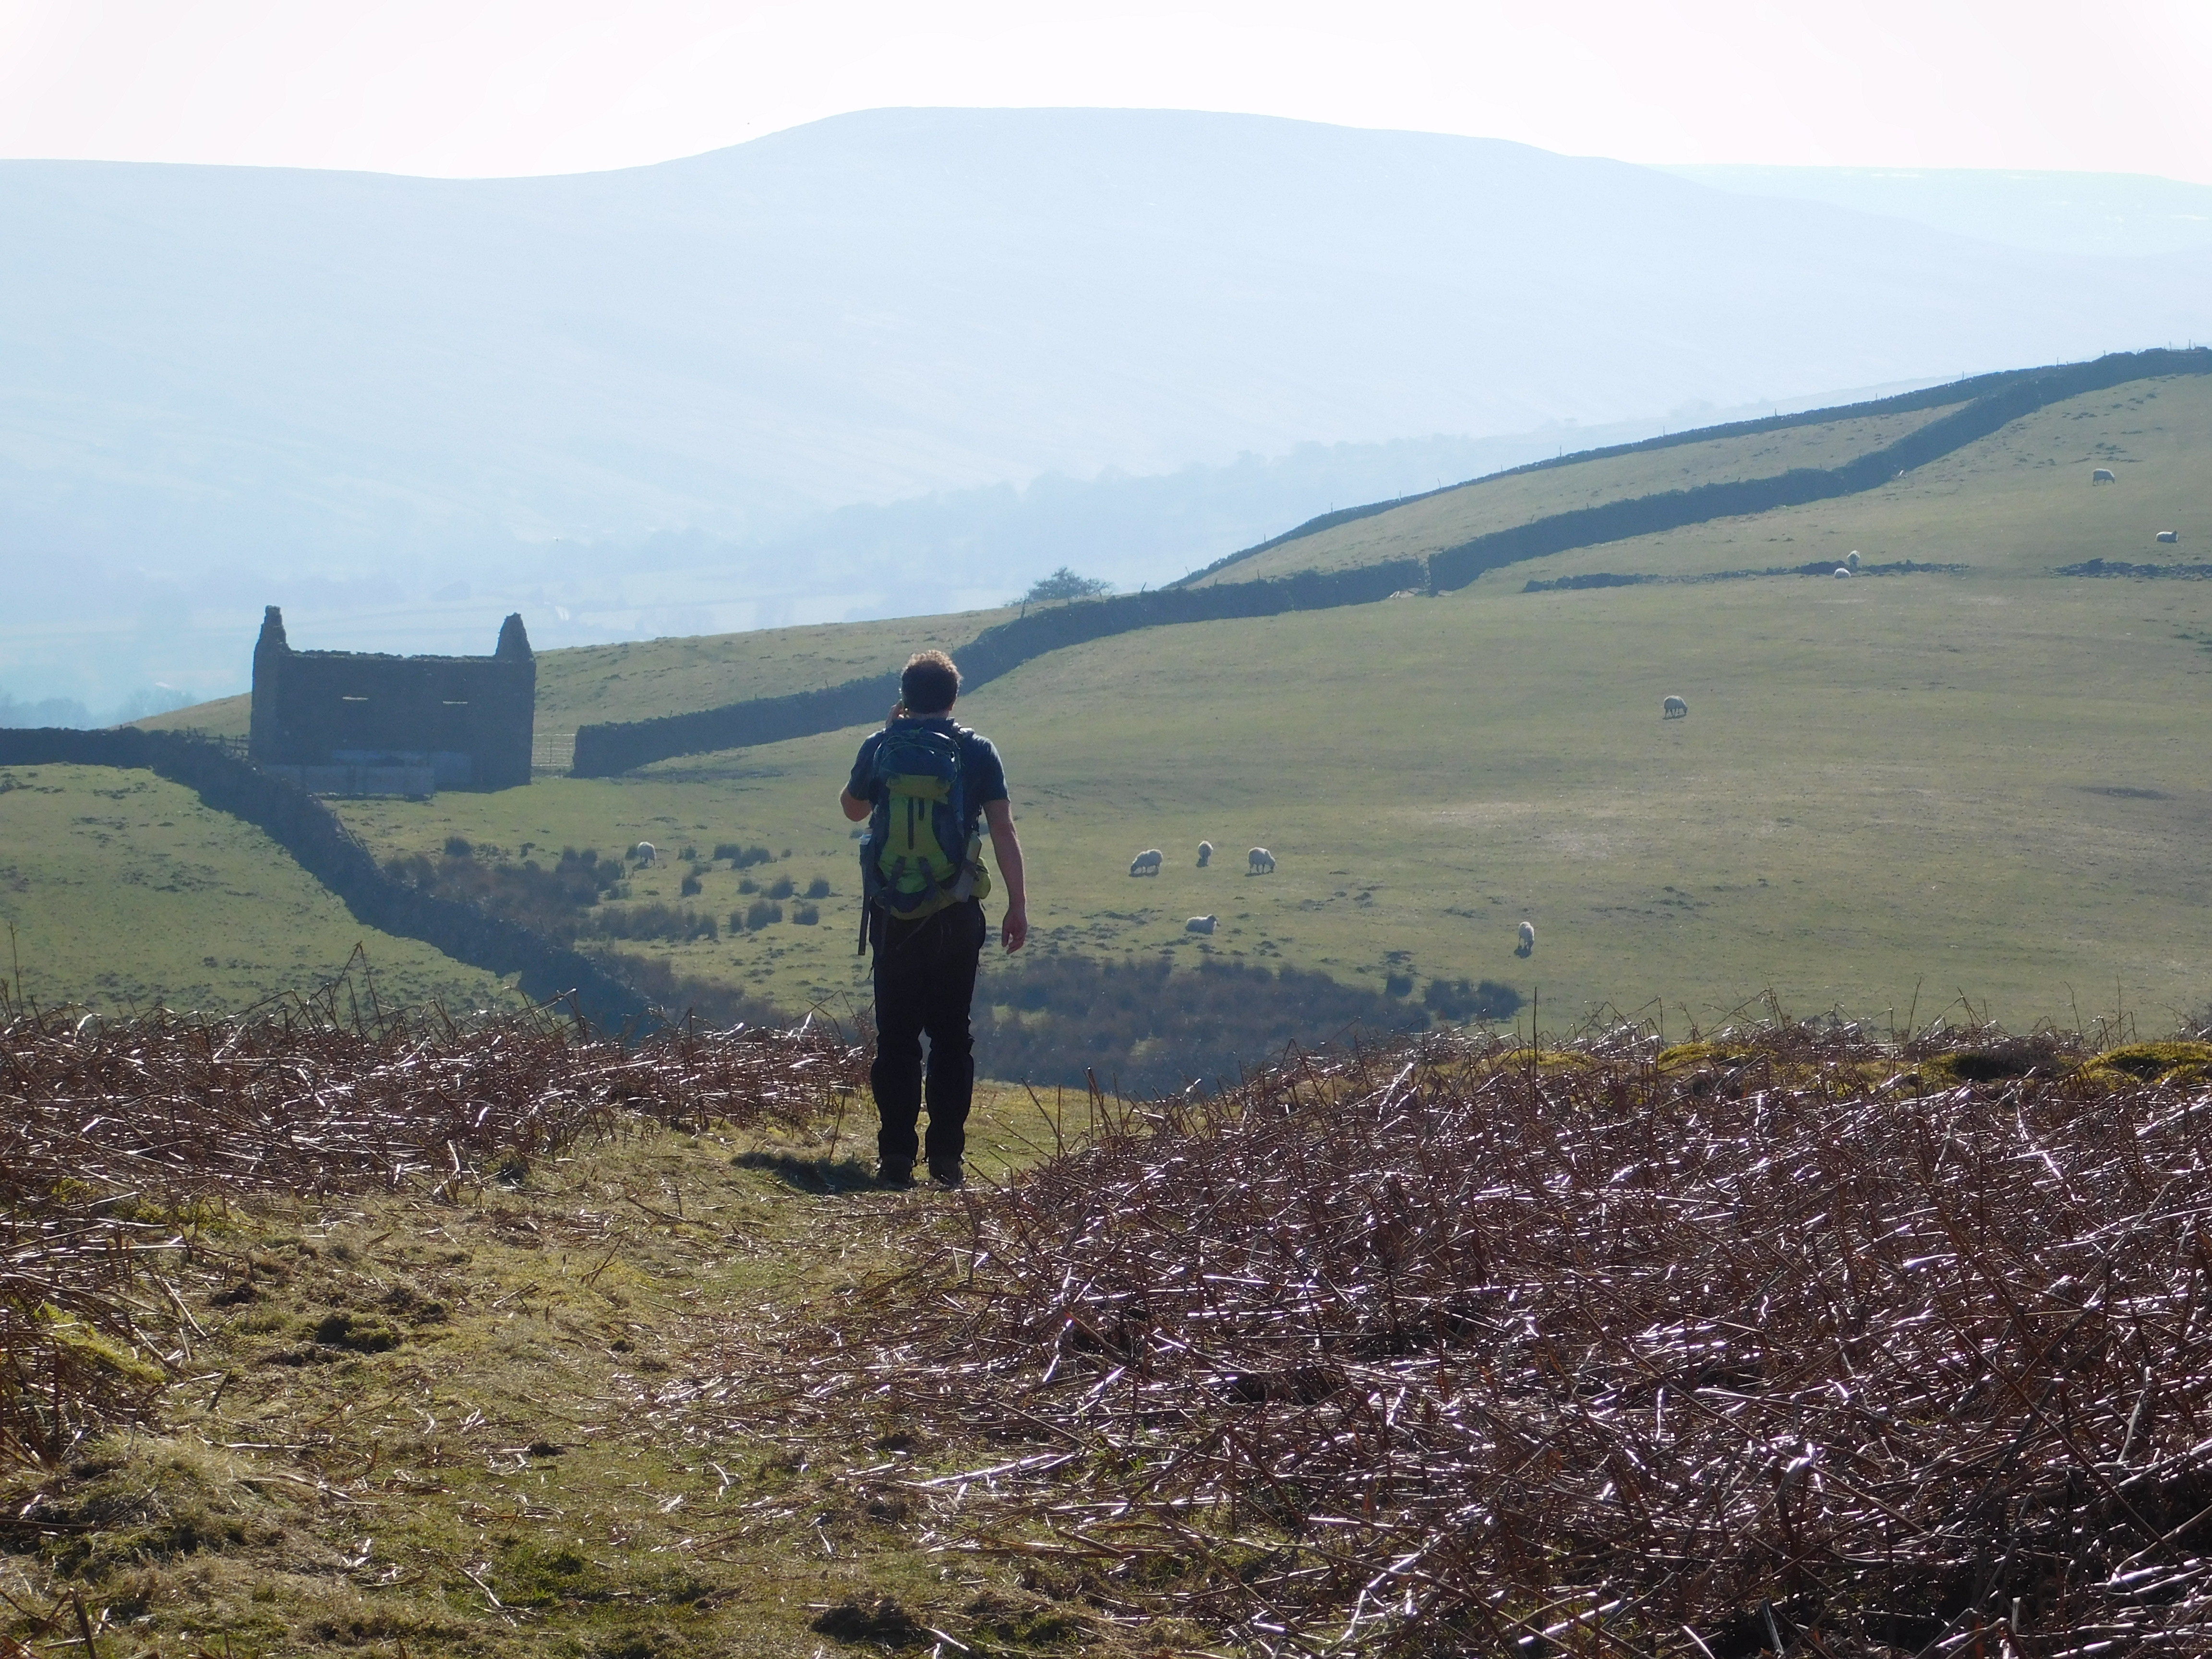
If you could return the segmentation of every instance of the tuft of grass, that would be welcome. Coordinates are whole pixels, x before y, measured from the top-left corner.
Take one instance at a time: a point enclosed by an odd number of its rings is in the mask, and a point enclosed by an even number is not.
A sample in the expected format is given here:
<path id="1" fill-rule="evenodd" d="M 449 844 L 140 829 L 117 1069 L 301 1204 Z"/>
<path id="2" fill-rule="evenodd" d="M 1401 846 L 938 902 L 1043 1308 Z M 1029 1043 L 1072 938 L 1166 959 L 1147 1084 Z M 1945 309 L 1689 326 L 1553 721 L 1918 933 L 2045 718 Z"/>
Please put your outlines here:
<path id="1" fill-rule="evenodd" d="M 2084 1066 L 2085 1073 L 2139 1082 L 2193 1084 L 2203 1081 L 2208 1067 L 2212 1067 L 2212 1043 L 2197 1041 L 2177 1040 L 2124 1044 L 2094 1055 Z"/>

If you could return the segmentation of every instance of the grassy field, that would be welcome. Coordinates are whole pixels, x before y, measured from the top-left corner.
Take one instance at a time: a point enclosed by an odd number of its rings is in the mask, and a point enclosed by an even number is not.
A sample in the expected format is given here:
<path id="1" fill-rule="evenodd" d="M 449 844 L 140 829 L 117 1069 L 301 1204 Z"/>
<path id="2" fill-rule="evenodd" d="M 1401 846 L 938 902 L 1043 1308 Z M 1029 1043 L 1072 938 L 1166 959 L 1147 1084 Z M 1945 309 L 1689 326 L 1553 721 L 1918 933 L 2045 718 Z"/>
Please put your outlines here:
<path id="1" fill-rule="evenodd" d="M 1006 750 L 1030 863 L 1039 950 L 1291 963 L 1373 984 L 1396 975 L 1502 980 L 1538 997 L 1544 1025 L 1566 1024 L 1607 1003 L 1705 1021 L 1771 988 L 1793 1008 L 1933 1012 L 1962 994 L 2014 1022 L 2126 1007 L 2151 1021 L 2212 1000 L 2203 958 L 2212 777 L 2200 736 L 2212 670 L 2212 586 L 2051 577 L 2051 568 L 2090 557 L 2199 560 L 2212 540 L 2212 384 L 2182 379 L 2104 392 L 2052 408 L 1877 493 L 1577 551 L 1500 571 L 1448 598 L 1150 631 L 1043 658 L 963 702 L 962 714 Z M 343 805 L 346 818 L 383 852 L 434 852 L 451 834 L 517 857 L 573 847 L 764 845 L 787 858 L 741 872 L 715 864 L 686 900 L 682 865 L 637 876 L 630 902 L 687 903 L 717 919 L 721 936 L 669 949 L 678 965 L 798 1006 L 865 998 L 865 967 L 853 955 L 854 848 L 833 803 L 860 730 L 726 755 L 676 759 L 616 781 L 543 776 L 526 791 Z M 810 663 L 825 674 L 893 666 L 909 641 L 958 640 L 981 616 L 635 646 L 620 663 L 595 653 L 549 653 L 544 684 L 581 686 L 560 709 L 625 714 L 696 705 L 718 649 L 743 652 L 712 694 L 772 687 Z M 1679 575 L 1839 558 L 1856 548 L 1864 559 L 1966 564 L 1964 574 L 1743 580 L 1525 595 L 1526 580 L 1599 570 Z M 829 883 L 818 924 L 730 930 L 743 882 Z M 1572 467 L 1539 474 L 1555 508 L 1592 493 Z M 1150 845 L 1170 852 L 1160 878 L 1131 880 L 1128 859 Z M 1248 878 L 1243 854 L 1261 844 L 1279 854 L 1275 876 Z M 1380 536 L 1425 502 L 1346 528 Z M 1687 721 L 1657 719 L 1667 693 L 1690 700 Z M 1522 919 L 1538 930 L 1533 958 L 1513 955 Z M 1186 934 L 1186 917 L 1219 915 L 1212 939 Z M 1212 869 L 1194 867 L 1200 838 L 1222 849 Z M 2092 488 L 2089 467 L 2112 465 L 2120 483 Z M 1636 459 L 1682 465 L 1700 446 Z"/>
<path id="2" fill-rule="evenodd" d="M 2134 563 L 2203 562 L 2212 552 L 2212 491 L 2204 484 L 2212 449 L 2212 380 L 2192 376 L 2136 383 L 2051 406 L 1874 492 L 1563 553 L 1487 574 L 1480 583 L 1519 587 L 1526 580 L 1591 572 L 1676 574 L 1838 561 L 1852 550 L 1869 562 L 1900 560 L 1970 564 L 1978 577 L 2043 578 L 2054 568 L 2098 557 Z M 2101 466 L 2117 473 L 2116 484 L 2093 486 L 2090 473 Z M 2178 546 L 2155 543 L 2160 530 L 2178 531 Z"/>
<path id="3" fill-rule="evenodd" d="M 1829 468 L 1885 446 L 1947 412 L 1938 408 L 1823 422 L 1614 456 L 1473 482 L 1389 511 L 1298 538 L 1212 573 L 1200 584 L 1248 580 L 1309 570 L 1333 570 L 1425 556 L 1474 538 L 1562 512 L 1719 481 L 1770 477 L 1797 468 Z"/>
<path id="4" fill-rule="evenodd" d="M 2050 578 L 2052 564 L 2150 550 L 2150 528 L 2179 527 L 2185 558 L 2212 535 L 2194 458 L 2212 453 L 2212 387 L 2197 380 L 2092 397 L 2045 413 L 1881 494 L 1588 550 L 1501 572 L 1449 598 L 1146 632 L 1041 659 L 962 705 L 1006 751 L 1031 866 L 1039 949 L 1285 962 L 1376 982 L 1389 974 L 1501 979 L 1539 997 L 1546 1024 L 1664 1000 L 1670 1021 L 1711 1018 L 1770 988 L 1798 1009 L 1936 1011 L 1962 993 L 2014 1021 L 2127 1007 L 2154 1021 L 2212 999 L 2201 949 L 2212 891 L 2201 872 L 2212 778 L 2199 735 L 2212 680 L 2212 586 Z M 863 994 L 851 941 L 852 849 L 832 804 L 860 731 L 722 756 L 671 761 L 620 781 L 542 780 L 524 793 L 345 807 L 374 843 L 428 851 L 452 832 L 504 846 L 757 840 L 793 856 L 774 869 L 834 884 L 822 921 L 682 946 L 678 959 L 795 1006 Z M 1525 595 L 1525 576 L 1589 568 L 1686 572 L 1796 562 L 1855 548 L 1869 558 L 1966 562 L 1966 575 L 1765 580 Z M 736 872 L 714 870 L 697 903 L 720 915 L 738 902 Z M 1148 845 L 1171 854 L 1158 880 L 1128 878 L 1128 858 Z M 1242 855 L 1256 844 L 1279 854 L 1273 877 L 1247 877 Z M 678 871 L 641 881 L 635 896 L 673 902 Z M 1690 700 L 1690 720 L 1662 723 L 1657 706 L 1670 691 Z M 1212 940 L 1183 933 L 1187 916 L 1219 915 Z M 1524 917 L 1539 933 L 1532 959 L 1512 954 Z M 2089 461 L 2120 471 L 2120 484 L 2091 489 Z M 1211 870 L 1194 867 L 1201 837 L 1224 852 Z"/>
<path id="5" fill-rule="evenodd" d="M 164 1003 L 177 1009 L 240 1008 L 280 991 L 308 992 L 342 972 L 357 945 L 365 950 L 380 992 L 406 1002 L 437 998 L 458 1011 L 507 1005 L 513 995 L 495 977 L 453 961 L 429 946 L 368 928 L 259 830 L 203 805 L 191 791 L 141 771 L 46 765 L 0 769 L 0 927 L 12 929 L 24 993 L 42 1004 L 78 1002 L 112 1012 Z M 15 979 L 15 961 L 0 957 L 0 971 Z"/>

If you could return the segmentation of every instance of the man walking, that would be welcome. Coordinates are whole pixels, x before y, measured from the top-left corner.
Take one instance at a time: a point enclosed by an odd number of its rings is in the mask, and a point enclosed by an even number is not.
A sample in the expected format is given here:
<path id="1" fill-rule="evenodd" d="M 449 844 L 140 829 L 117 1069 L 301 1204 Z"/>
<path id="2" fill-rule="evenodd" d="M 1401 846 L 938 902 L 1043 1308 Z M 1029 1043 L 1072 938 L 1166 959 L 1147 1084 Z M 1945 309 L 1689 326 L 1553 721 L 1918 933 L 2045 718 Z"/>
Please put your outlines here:
<path id="1" fill-rule="evenodd" d="M 944 653 L 932 650 L 912 656 L 901 675 L 901 700 L 883 729 L 863 742 L 840 803 L 848 820 L 871 822 L 861 846 L 864 900 L 863 947 L 872 945 L 878 1048 L 870 1078 L 879 1115 L 879 1179 L 888 1186 L 909 1185 L 919 1146 L 916 1127 L 926 1095 L 921 1036 L 928 1035 L 927 1168 L 935 1182 L 959 1187 L 974 1077 L 969 1010 L 988 925 L 981 903 L 990 887 L 981 860 L 978 819 L 986 823 L 1007 899 L 1000 937 L 1007 952 L 1022 949 L 1027 933 L 1024 865 L 1011 814 L 1002 763 L 992 743 L 950 718 L 961 684 L 956 665 Z"/>

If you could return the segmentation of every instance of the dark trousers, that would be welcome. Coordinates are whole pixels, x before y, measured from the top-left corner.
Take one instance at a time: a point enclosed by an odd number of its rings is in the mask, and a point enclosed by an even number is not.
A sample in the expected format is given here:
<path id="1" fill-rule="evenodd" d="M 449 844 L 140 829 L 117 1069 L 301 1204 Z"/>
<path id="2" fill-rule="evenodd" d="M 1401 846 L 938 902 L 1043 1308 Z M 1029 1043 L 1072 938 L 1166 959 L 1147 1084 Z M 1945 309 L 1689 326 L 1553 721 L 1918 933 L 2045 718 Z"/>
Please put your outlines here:
<path id="1" fill-rule="evenodd" d="M 878 917 L 873 929 L 877 1048 L 870 1079 L 880 1120 L 878 1150 L 884 1164 L 912 1166 L 918 1151 L 917 1123 L 926 1095 L 921 1036 L 930 1039 L 926 1076 L 928 1160 L 957 1162 L 963 1156 L 974 1079 L 970 1007 L 987 924 L 981 902 L 969 900 L 911 925 Z"/>

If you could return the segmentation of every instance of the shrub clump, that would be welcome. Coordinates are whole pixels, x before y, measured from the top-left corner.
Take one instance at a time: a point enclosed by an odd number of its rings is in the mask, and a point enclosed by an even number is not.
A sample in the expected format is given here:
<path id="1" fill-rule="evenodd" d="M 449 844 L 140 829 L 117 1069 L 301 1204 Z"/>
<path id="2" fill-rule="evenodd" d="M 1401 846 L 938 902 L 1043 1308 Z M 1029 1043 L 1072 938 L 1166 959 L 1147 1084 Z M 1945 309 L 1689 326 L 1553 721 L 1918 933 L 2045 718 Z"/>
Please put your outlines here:
<path id="1" fill-rule="evenodd" d="M 718 939 L 720 932 L 714 916 L 690 908 L 655 902 L 603 908 L 592 918 L 590 931 L 598 937 L 628 939 L 656 939 L 677 942 Z"/>
<path id="2" fill-rule="evenodd" d="M 474 903 L 493 915 L 526 926 L 562 945 L 571 944 L 583 929 L 584 914 L 605 898 L 626 893 L 624 865 L 619 857 L 601 857 L 595 849 L 565 848 L 550 869 L 526 857 L 520 862 L 477 857 L 474 847 L 457 836 L 448 839 L 439 858 L 420 854 L 397 856 L 386 861 L 386 869 L 392 877 L 440 896 Z"/>
<path id="3" fill-rule="evenodd" d="M 1429 1011 L 1317 972 L 1255 966 L 1215 957 L 1190 969 L 1174 968 L 1165 960 L 1115 962 L 1074 956 L 1046 957 L 984 978 L 976 1023 L 978 1062 L 995 1076 L 1082 1087 L 1088 1075 L 1130 1092 L 1172 1092 L 1195 1080 L 1232 1082 L 1246 1070 L 1272 1062 L 1291 1043 L 1316 1047 L 1352 1036 L 1425 1030 L 1431 1024 Z"/>
<path id="4" fill-rule="evenodd" d="M 1432 980 L 1424 994 L 1423 1006 L 1442 1020 L 1456 1024 L 1473 1018 L 1496 1020 L 1511 1018 L 1524 1000 L 1514 988 L 1488 979 L 1472 985 L 1466 978 Z"/>

